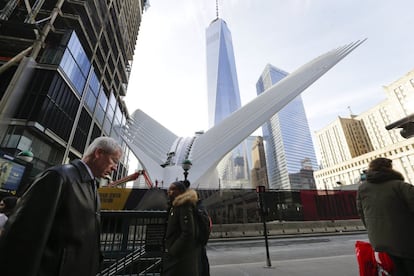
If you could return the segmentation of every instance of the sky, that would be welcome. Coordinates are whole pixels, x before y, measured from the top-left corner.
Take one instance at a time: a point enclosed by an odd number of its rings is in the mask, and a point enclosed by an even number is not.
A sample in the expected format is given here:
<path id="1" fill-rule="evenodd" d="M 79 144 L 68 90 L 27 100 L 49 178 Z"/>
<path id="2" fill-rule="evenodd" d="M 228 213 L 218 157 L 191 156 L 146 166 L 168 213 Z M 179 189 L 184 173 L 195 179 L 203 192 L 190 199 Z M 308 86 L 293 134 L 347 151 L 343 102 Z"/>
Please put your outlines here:
<path id="1" fill-rule="evenodd" d="M 414 0 L 349 0 L 343 1 L 319 0 L 220 0 L 219 5 L 219 17 L 225 20 L 231 32 L 235 56 L 242 106 L 256 97 L 256 82 L 268 63 L 288 72 L 293 72 L 307 62 L 328 51 L 351 42 L 367 38 L 365 42 L 302 93 L 305 110 L 312 135 L 335 120 L 337 116 L 348 117 L 351 112 L 356 115 L 367 110 L 385 99 L 383 87 L 392 83 L 414 68 L 414 37 L 412 29 L 414 25 Z M 150 0 L 150 6 L 143 14 L 137 41 L 130 79 L 125 100 L 130 113 L 140 109 L 179 136 L 193 136 L 194 132 L 208 129 L 206 69 L 206 29 L 216 17 L 216 2 L 212 0 Z"/>

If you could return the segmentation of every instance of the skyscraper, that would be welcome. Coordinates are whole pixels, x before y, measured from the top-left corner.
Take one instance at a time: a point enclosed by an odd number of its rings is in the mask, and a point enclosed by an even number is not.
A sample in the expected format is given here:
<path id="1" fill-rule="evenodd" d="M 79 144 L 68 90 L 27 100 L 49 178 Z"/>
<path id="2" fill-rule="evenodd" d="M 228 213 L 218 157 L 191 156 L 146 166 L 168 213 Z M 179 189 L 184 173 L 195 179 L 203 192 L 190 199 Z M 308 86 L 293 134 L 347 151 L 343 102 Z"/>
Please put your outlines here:
<path id="1" fill-rule="evenodd" d="M 351 114 L 351 118 L 343 118 L 339 116 L 331 124 L 316 132 L 317 141 L 321 156 L 321 167 L 322 169 L 334 166 L 341 163 L 374 150 L 363 120 L 357 119 L 357 116 Z M 386 132 L 384 127 L 384 132 Z"/>
<path id="2" fill-rule="evenodd" d="M 125 96 L 137 37 L 143 11 L 146 0 L 84 1 L 22 1 L 12 0 L 0 3 L 0 117 L 1 121 L 0 134 L 1 150 L 12 156 L 22 151 L 29 150 L 34 153 L 33 167 L 35 172 L 56 164 L 65 163 L 69 160 L 81 157 L 84 150 L 94 138 L 104 135 L 119 138 L 116 130 L 125 125 L 129 115 L 123 97 Z M 125 154 L 115 177 L 126 175 L 128 151 L 124 143 Z"/>
<path id="3" fill-rule="evenodd" d="M 253 167 L 251 171 L 252 186 L 254 187 L 261 186 L 265 186 L 267 190 L 268 188 L 269 190 L 267 171 L 265 152 L 264 148 L 263 137 L 259 136 L 257 136 L 254 145 L 253 143 L 252 151 Z"/>
<path id="4" fill-rule="evenodd" d="M 317 163 L 312 140 L 301 96 L 299 96 L 289 103 L 262 126 L 263 136 L 266 143 L 266 157 L 270 189 L 303 189 L 314 187 L 314 180 L 309 178 L 307 173 L 306 179 L 301 179 L 300 172 L 304 170 L 315 170 L 317 167 Z M 269 64 L 265 68 L 256 85 L 257 94 L 259 95 L 276 83 L 288 75 L 288 73 Z"/>
<path id="5" fill-rule="evenodd" d="M 207 55 L 207 77 L 208 99 L 209 128 L 219 123 L 229 115 L 241 107 L 240 95 L 231 35 L 230 31 L 227 26 L 226 22 L 218 17 L 210 23 L 206 31 Z M 249 168 L 246 157 L 247 149 L 244 142 L 238 146 L 221 161 L 217 168 L 219 177 L 224 187 L 245 187 L 249 182 Z"/>

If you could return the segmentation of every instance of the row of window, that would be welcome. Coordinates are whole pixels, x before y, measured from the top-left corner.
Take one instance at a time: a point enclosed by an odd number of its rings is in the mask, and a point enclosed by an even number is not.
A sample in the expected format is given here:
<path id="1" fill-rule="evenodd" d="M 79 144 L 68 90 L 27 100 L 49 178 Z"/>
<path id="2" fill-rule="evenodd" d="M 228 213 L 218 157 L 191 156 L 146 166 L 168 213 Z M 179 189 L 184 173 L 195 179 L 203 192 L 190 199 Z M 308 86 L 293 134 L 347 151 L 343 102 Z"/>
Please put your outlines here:
<path id="1" fill-rule="evenodd" d="M 107 93 L 99 81 L 99 79 L 89 61 L 74 31 L 73 32 L 60 64 L 62 70 L 76 92 L 74 94 L 65 81 L 56 71 L 40 70 L 36 70 L 33 79 L 37 81 L 32 82 L 19 113 L 18 118 L 26 119 L 32 121 L 37 121 L 45 127 L 50 129 L 64 140 L 68 141 L 73 127 L 82 97 L 83 90 L 86 90 L 85 101 L 85 105 L 86 109 L 82 108 L 79 121 L 77 126 L 73 145 L 78 151 L 82 152 L 85 146 L 92 121 L 92 114 L 106 135 L 110 135 L 113 123 L 120 125 L 125 122 L 125 117 L 120 108 L 112 91 L 108 100 Z M 90 75 L 87 83 L 87 76 Z M 87 89 L 83 88 L 87 85 Z"/>
<path id="2" fill-rule="evenodd" d="M 125 117 L 122 113 L 119 107 L 113 92 L 110 93 L 100 84 L 99 79 L 94 69 L 91 65 L 77 37 L 75 32 L 73 32 L 68 44 L 68 47 L 60 65 L 73 84 L 78 95 L 82 97 L 82 91 L 86 82 L 88 74 L 90 75 L 86 91 L 85 103 L 90 112 L 95 114 L 96 119 L 103 128 L 106 134 L 110 133 L 114 117 L 116 117 L 116 124 L 120 124 L 125 121 Z M 108 100 L 108 94 L 110 95 Z"/>
<path id="3" fill-rule="evenodd" d="M 59 65 L 67 76 L 73 85 L 77 94 L 80 96 L 82 96 L 83 91 L 91 65 L 87 56 L 84 50 L 81 45 L 79 40 L 75 33 L 73 32 L 63 56 L 61 61 Z"/>
<path id="4" fill-rule="evenodd" d="M 413 146 L 412 145 L 410 146 L 406 146 L 398 148 L 395 149 L 390 151 L 384 152 L 378 155 L 368 157 L 364 159 L 358 160 L 340 167 L 337 167 L 319 174 L 319 177 L 328 176 L 335 174 L 339 174 L 351 169 L 360 168 L 361 166 L 367 168 L 369 163 L 370 162 L 375 159 L 379 157 L 383 157 L 393 159 L 392 156 L 398 156 L 404 153 L 404 152 L 408 152 L 412 150 Z M 412 156 L 407 156 L 408 158 L 412 158 Z"/>

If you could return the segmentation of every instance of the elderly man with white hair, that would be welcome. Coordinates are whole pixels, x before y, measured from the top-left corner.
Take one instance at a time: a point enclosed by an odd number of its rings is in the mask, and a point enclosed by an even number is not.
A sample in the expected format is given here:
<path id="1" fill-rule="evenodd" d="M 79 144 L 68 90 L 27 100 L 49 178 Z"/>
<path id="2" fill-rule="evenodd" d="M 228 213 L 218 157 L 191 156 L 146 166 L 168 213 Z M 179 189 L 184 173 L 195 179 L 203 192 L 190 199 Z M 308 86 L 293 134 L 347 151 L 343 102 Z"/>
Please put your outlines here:
<path id="1" fill-rule="evenodd" d="M 60 165 L 50 168 L 39 174 L 21 198 L 14 212 L 7 222 L 0 238 L 0 259 L 1 275 L 23 275 L 27 276 L 34 275 L 50 276 L 60 275 L 95 276 L 99 270 L 101 256 L 100 247 L 100 208 L 95 177 L 104 177 L 115 171 L 122 155 L 122 149 L 114 139 L 107 137 L 99 137 L 90 144 L 81 160 L 74 160 L 69 164 Z"/>

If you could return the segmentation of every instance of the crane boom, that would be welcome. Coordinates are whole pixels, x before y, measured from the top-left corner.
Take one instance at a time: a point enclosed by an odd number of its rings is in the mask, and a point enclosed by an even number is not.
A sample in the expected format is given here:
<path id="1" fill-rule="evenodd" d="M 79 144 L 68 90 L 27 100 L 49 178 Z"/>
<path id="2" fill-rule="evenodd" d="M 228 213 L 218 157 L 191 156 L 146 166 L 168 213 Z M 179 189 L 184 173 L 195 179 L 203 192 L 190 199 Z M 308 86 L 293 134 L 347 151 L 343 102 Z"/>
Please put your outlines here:
<path id="1" fill-rule="evenodd" d="M 153 186 L 153 185 L 148 175 L 145 170 L 138 170 L 138 171 L 132 174 L 117 180 L 108 184 L 109 187 L 115 187 L 120 185 L 129 181 L 133 181 L 135 180 L 141 175 L 143 176 L 148 188 L 152 188 Z"/>

